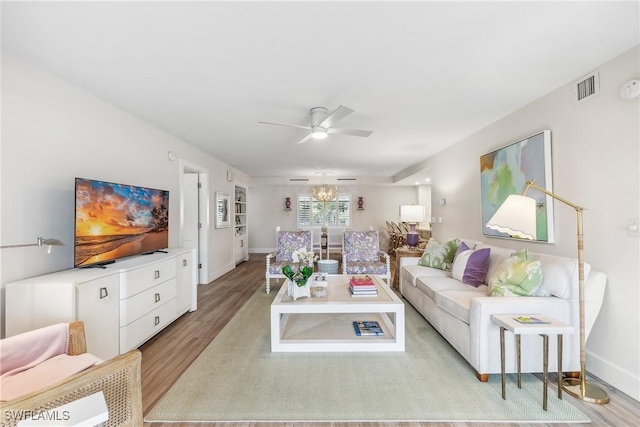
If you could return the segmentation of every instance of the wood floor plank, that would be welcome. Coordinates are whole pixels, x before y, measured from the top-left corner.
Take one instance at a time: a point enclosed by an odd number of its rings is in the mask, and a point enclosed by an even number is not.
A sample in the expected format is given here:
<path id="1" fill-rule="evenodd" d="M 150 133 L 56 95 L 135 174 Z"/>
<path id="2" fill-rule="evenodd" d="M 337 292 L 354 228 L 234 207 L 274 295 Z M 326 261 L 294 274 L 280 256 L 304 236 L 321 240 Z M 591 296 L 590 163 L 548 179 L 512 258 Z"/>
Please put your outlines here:
<path id="1" fill-rule="evenodd" d="M 249 260 L 238 265 L 235 269 L 209 284 L 198 286 L 198 310 L 182 316 L 149 341 L 140 347 L 142 354 L 142 381 L 143 409 L 145 416 L 209 344 L 258 288 L 264 288 L 265 254 L 252 254 Z M 611 402 L 605 405 L 599 405 L 586 403 L 566 394 L 564 398 L 582 411 L 593 420 L 591 424 L 571 424 L 576 427 L 619 426 L 640 426 L 640 403 L 594 377 L 593 381 L 601 385 L 609 392 Z M 276 426 L 345 427 L 487 427 L 487 423 L 455 423 L 445 422 L 429 423 L 407 422 L 367 422 L 351 423 L 339 422 L 291 423 L 216 422 L 212 423 L 145 423 L 145 427 L 272 427 Z M 522 427 L 530 424 L 504 423 L 501 427 Z M 567 425 L 547 423 L 535 426 L 562 427 Z M 549 388 L 551 394 L 555 390 L 553 381 Z M 340 260 L 337 254 L 332 254 L 332 258 Z M 392 268 L 396 262 L 392 259 Z"/>

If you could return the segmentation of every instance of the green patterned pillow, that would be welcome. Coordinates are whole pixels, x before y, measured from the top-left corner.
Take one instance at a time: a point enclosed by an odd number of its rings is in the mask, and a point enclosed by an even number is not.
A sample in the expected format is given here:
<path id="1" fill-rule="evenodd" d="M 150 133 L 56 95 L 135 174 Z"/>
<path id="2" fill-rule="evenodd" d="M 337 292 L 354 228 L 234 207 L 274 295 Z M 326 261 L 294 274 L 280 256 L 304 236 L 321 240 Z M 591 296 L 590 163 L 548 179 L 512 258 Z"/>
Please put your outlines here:
<path id="1" fill-rule="evenodd" d="M 494 274 L 488 281 L 491 296 L 533 296 L 542 283 L 542 270 L 540 260 L 533 260 L 526 249 L 515 253 L 509 258 L 499 265 Z"/>
<path id="2" fill-rule="evenodd" d="M 434 239 L 430 239 L 420 260 L 419 265 L 435 268 L 447 271 L 451 270 L 453 259 L 460 243 L 460 239 L 453 239 L 443 243 L 441 243 Z"/>

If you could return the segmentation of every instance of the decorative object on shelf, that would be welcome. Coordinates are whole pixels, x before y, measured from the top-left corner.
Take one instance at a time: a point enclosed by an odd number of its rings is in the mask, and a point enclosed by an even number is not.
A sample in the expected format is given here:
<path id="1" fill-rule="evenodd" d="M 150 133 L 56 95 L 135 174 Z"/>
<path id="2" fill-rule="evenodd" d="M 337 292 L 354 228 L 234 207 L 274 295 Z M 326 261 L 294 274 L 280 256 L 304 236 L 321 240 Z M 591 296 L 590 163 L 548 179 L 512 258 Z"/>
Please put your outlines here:
<path id="1" fill-rule="evenodd" d="M 51 246 L 67 246 L 63 242 L 57 239 L 50 238 L 46 238 L 38 237 L 36 243 L 0 246 L 0 249 L 7 248 L 25 247 L 36 246 L 48 246 L 47 254 L 51 252 Z"/>
<path id="2" fill-rule="evenodd" d="M 358 198 L 357 205 L 357 209 L 360 210 L 364 210 L 364 201 L 362 196 L 359 196 Z"/>
<path id="3" fill-rule="evenodd" d="M 580 331 L 580 379 L 568 378 L 563 383 L 564 390 L 576 398 L 592 403 L 604 404 L 610 402 L 607 392 L 594 383 L 588 383 L 586 379 L 585 334 L 584 266 L 583 247 L 583 223 L 582 212 L 584 208 L 574 204 L 542 187 L 535 184 L 533 180 L 528 180 L 522 195 L 510 194 L 487 223 L 485 227 L 522 239 L 536 240 L 538 203 L 536 199 L 526 196 L 528 190 L 532 188 L 575 209 L 577 214 L 578 279 Z"/>
<path id="4" fill-rule="evenodd" d="M 488 228 L 486 224 L 510 194 L 521 194 L 527 181 L 532 179 L 548 192 L 553 192 L 552 177 L 551 150 L 551 130 L 545 130 L 489 153 L 480 156 L 481 182 L 481 198 L 482 234 L 495 237 L 510 238 L 514 237 L 495 229 Z M 537 202 L 537 222 L 535 240 L 539 242 L 554 243 L 553 198 L 533 189 L 531 195 Z"/>
<path id="5" fill-rule="evenodd" d="M 216 219 L 215 228 L 225 228 L 229 227 L 229 194 L 221 192 L 216 192 Z"/>
<path id="6" fill-rule="evenodd" d="M 282 268 L 282 272 L 288 280 L 288 293 L 294 300 L 303 296 L 310 296 L 310 288 L 309 279 L 313 273 L 313 268 L 312 264 L 317 260 L 317 256 L 311 251 L 309 251 L 303 247 L 292 252 L 292 261 L 298 265 L 294 268 L 287 264 Z M 304 289 L 295 289 L 297 288 L 306 288 Z"/>
<path id="7" fill-rule="evenodd" d="M 400 218 L 401 222 L 408 223 L 409 227 L 406 237 L 406 242 L 409 247 L 414 248 L 419 244 L 419 233 L 415 230 L 417 223 L 424 221 L 425 217 L 425 207 L 421 205 L 402 205 L 400 208 Z"/>
<path id="8" fill-rule="evenodd" d="M 286 211 L 290 211 L 291 209 L 291 201 L 290 197 L 286 197 L 285 200 L 285 206 L 284 210 Z"/>

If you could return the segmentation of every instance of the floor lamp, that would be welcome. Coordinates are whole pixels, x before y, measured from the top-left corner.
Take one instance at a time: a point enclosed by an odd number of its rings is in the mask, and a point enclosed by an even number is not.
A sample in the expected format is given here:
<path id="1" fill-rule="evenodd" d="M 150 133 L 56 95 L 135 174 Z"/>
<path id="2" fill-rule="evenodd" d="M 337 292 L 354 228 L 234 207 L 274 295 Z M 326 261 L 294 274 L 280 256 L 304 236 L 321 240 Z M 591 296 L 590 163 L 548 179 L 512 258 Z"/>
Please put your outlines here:
<path id="1" fill-rule="evenodd" d="M 537 185 L 532 180 L 527 182 L 522 195 L 509 195 L 505 201 L 487 223 L 486 227 L 517 237 L 532 240 L 536 238 L 536 200 L 526 196 L 529 189 L 533 188 L 575 209 L 577 214 L 578 279 L 579 287 L 579 311 L 580 333 L 580 378 L 566 378 L 563 383 L 563 389 L 573 396 L 591 403 L 603 404 L 610 402 L 607 392 L 595 384 L 586 382 L 586 373 L 584 291 L 583 229 L 582 208 L 556 195 Z"/>
<path id="2" fill-rule="evenodd" d="M 61 240 L 51 238 L 51 239 L 46 238 L 38 237 L 36 243 L 21 244 L 15 245 L 10 245 L 0 246 L 0 249 L 5 248 L 29 247 L 32 246 L 48 246 L 48 254 L 51 250 L 51 246 L 66 246 Z"/>

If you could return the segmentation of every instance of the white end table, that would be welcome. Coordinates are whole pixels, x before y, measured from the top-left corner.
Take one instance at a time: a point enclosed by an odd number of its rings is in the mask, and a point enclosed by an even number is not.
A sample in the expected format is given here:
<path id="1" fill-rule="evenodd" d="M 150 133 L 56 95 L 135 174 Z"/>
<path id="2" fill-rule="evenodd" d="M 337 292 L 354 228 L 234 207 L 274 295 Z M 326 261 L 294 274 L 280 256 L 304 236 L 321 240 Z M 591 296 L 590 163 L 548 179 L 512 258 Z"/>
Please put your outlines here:
<path id="1" fill-rule="evenodd" d="M 547 316 L 528 314 L 506 314 L 504 315 L 492 315 L 491 317 L 493 322 L 500 326 L 501 364 L 502 398 L 506 400 L 506 390 L 505 381 L 506 377 L 505 362 L 505 330 L 512 332 L 515 336 L 516 341 L 517 363 L 517 382 L 518 388 L 521 388 L 521 356 L 520 335 L 525 334 L 537 334 L 543 337 L 543 409 L 547 411 L 548 369 L 548 335 L 557 335 L 557 356 L 558 360 L 557 364 L 558 374 L 558 398 L 562 400 L 562 360 L 563 334 L 570 334 L 574 333 L 574 327 Z M 515 320 L 519 318 L 538 319 L 540 322 L 532 322 L 528 323 Z"/>

